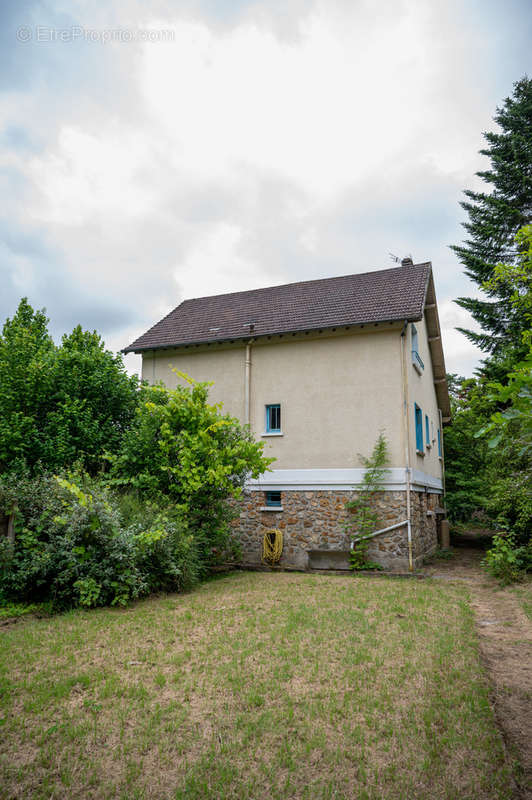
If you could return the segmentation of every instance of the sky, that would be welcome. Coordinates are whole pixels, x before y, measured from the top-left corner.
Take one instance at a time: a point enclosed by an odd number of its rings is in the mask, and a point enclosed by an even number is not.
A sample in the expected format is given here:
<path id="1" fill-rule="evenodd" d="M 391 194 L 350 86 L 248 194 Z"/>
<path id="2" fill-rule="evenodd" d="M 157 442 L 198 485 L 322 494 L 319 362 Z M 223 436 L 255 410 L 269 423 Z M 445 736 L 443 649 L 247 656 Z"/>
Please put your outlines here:
<path id="1" fill-rule="evenodd" d="M 55 338 L 78 325 L 100 332 L 110 350 L 120 350 L 186 298 L 392 267 L 391 255 L 433 262 L 447 370 L 469 377 L 482 356 L 455 327 L 474 327 L 467 313 L 452 302 L 456 297 L 478 295 L 449 246 L 463 241 L 462 190 L 484 186 L 474 173 L 489 163 L 480 153 L 483 131 L 496 129 L 492 116 L 519 78 L 532 72 L 532 4 L 527 0 L 207 0 L 110 0 L 106 2 L 1 0 L 0 23 L 0 322 L 13 315 L 22 295 L 36 308 L 46 308 Z M 124 359 L 129 372 L 140 370 L 140 356 L 129 355 Z"/>

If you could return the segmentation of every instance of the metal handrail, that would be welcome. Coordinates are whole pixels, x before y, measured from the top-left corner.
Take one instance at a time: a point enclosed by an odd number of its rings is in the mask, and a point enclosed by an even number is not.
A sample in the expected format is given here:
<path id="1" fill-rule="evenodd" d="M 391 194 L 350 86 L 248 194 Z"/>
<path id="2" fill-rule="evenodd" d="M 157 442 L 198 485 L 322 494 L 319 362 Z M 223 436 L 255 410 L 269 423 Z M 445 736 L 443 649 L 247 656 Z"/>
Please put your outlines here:
<path id="1" fill-rule="evenodd" d="M 379 530 L 373 533 L 361 536 L 355 537 L 351 542 L 350 549 L 354 549 L 353 548 L 354 543 L 362 540 L 369 539 L 382 534 L 398 528 L 408 524 L 408 519 Z"/>

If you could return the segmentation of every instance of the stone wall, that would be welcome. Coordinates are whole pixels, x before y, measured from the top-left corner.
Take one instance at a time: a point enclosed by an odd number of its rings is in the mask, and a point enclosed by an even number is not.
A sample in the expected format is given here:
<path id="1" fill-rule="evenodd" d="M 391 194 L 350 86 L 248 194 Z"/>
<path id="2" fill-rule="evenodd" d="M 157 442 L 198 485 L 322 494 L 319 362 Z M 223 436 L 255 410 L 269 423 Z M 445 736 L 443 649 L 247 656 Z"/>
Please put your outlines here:
<path id="1" fill-rule="evenodd" d="M 348 515 L 344 504 L 355 496 L 354 492 L 329 490 L 282 492 L 282 510 L 265 509 L 265 496 L 263 491 L 247 490 L 240 504 L 240 515 L 234 522 L 235 533 L 242 547 L 242 561 L 245 566 L 261 564 L 263 539 L 266 529 L 277 528 L 283 532 L 283 554 L 279 565 L 301 569 L 316 568 L 349 568 L 348 553 L 351 540 L 343 527 Z M 415 568 L 437 548 L 435 508 L 438 502 L 438 495 L 411 491 L 413 560 Z M 389 569 L 408 570 L 407 525 L 371 540 L 368 550 L 368 558 Z M 402 491 L 387 491 L 378 494 L 377 507 L 383 528 L 406 519 L 406 493 Z"/>

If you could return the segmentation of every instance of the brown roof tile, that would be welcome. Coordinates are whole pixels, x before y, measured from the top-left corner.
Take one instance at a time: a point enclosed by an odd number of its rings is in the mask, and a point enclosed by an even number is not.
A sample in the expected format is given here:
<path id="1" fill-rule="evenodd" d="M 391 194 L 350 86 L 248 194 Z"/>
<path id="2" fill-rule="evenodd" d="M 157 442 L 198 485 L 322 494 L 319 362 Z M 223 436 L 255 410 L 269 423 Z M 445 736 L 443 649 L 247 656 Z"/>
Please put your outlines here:
<path id="1" fill-rule="evenodd" d="M 430 262 L 359 274 L 307 281 L 253 290 L 186 300 L 126 348 L 123 352 L 132 352 L 191 344 L 248 338 L 250 334 L 249 323 L 254 323 L 253 336 L 258 336 L 333 327 L 348 324 L 360 324 L 407 319 L 416 320 L 422 317 L 426 291 L 431 269 Z"/>

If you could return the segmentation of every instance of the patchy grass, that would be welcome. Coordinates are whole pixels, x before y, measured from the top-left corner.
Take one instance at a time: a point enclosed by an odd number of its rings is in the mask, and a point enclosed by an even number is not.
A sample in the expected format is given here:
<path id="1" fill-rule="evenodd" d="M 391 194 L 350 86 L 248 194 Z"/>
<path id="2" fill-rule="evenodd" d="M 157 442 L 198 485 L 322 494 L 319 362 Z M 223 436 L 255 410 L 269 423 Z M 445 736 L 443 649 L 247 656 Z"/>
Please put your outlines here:
<path id="1" fill-rule="evenodd" d="M 528 618 L 532 620 L 532 576 L 527 575 L 523 583 L 515 585 L 512 588 L 513 593 L 515 594 L 523 609 Z"/>
<path id="2" fill-rule="evenodd" d="M 191 594 L 151 598 L 130 608 L 72 612 L 52 619 L 30 619 L 2 631 L 0 783 L 4 796 L 12 798 L 208 798 L 387 798 L 511 798 L 510 779 L 491 711 L 484 675 L 480 666 L 472 616 L 465 587 L 418 581 L 292 574 L 238 573 L 205 584 Z"/>

